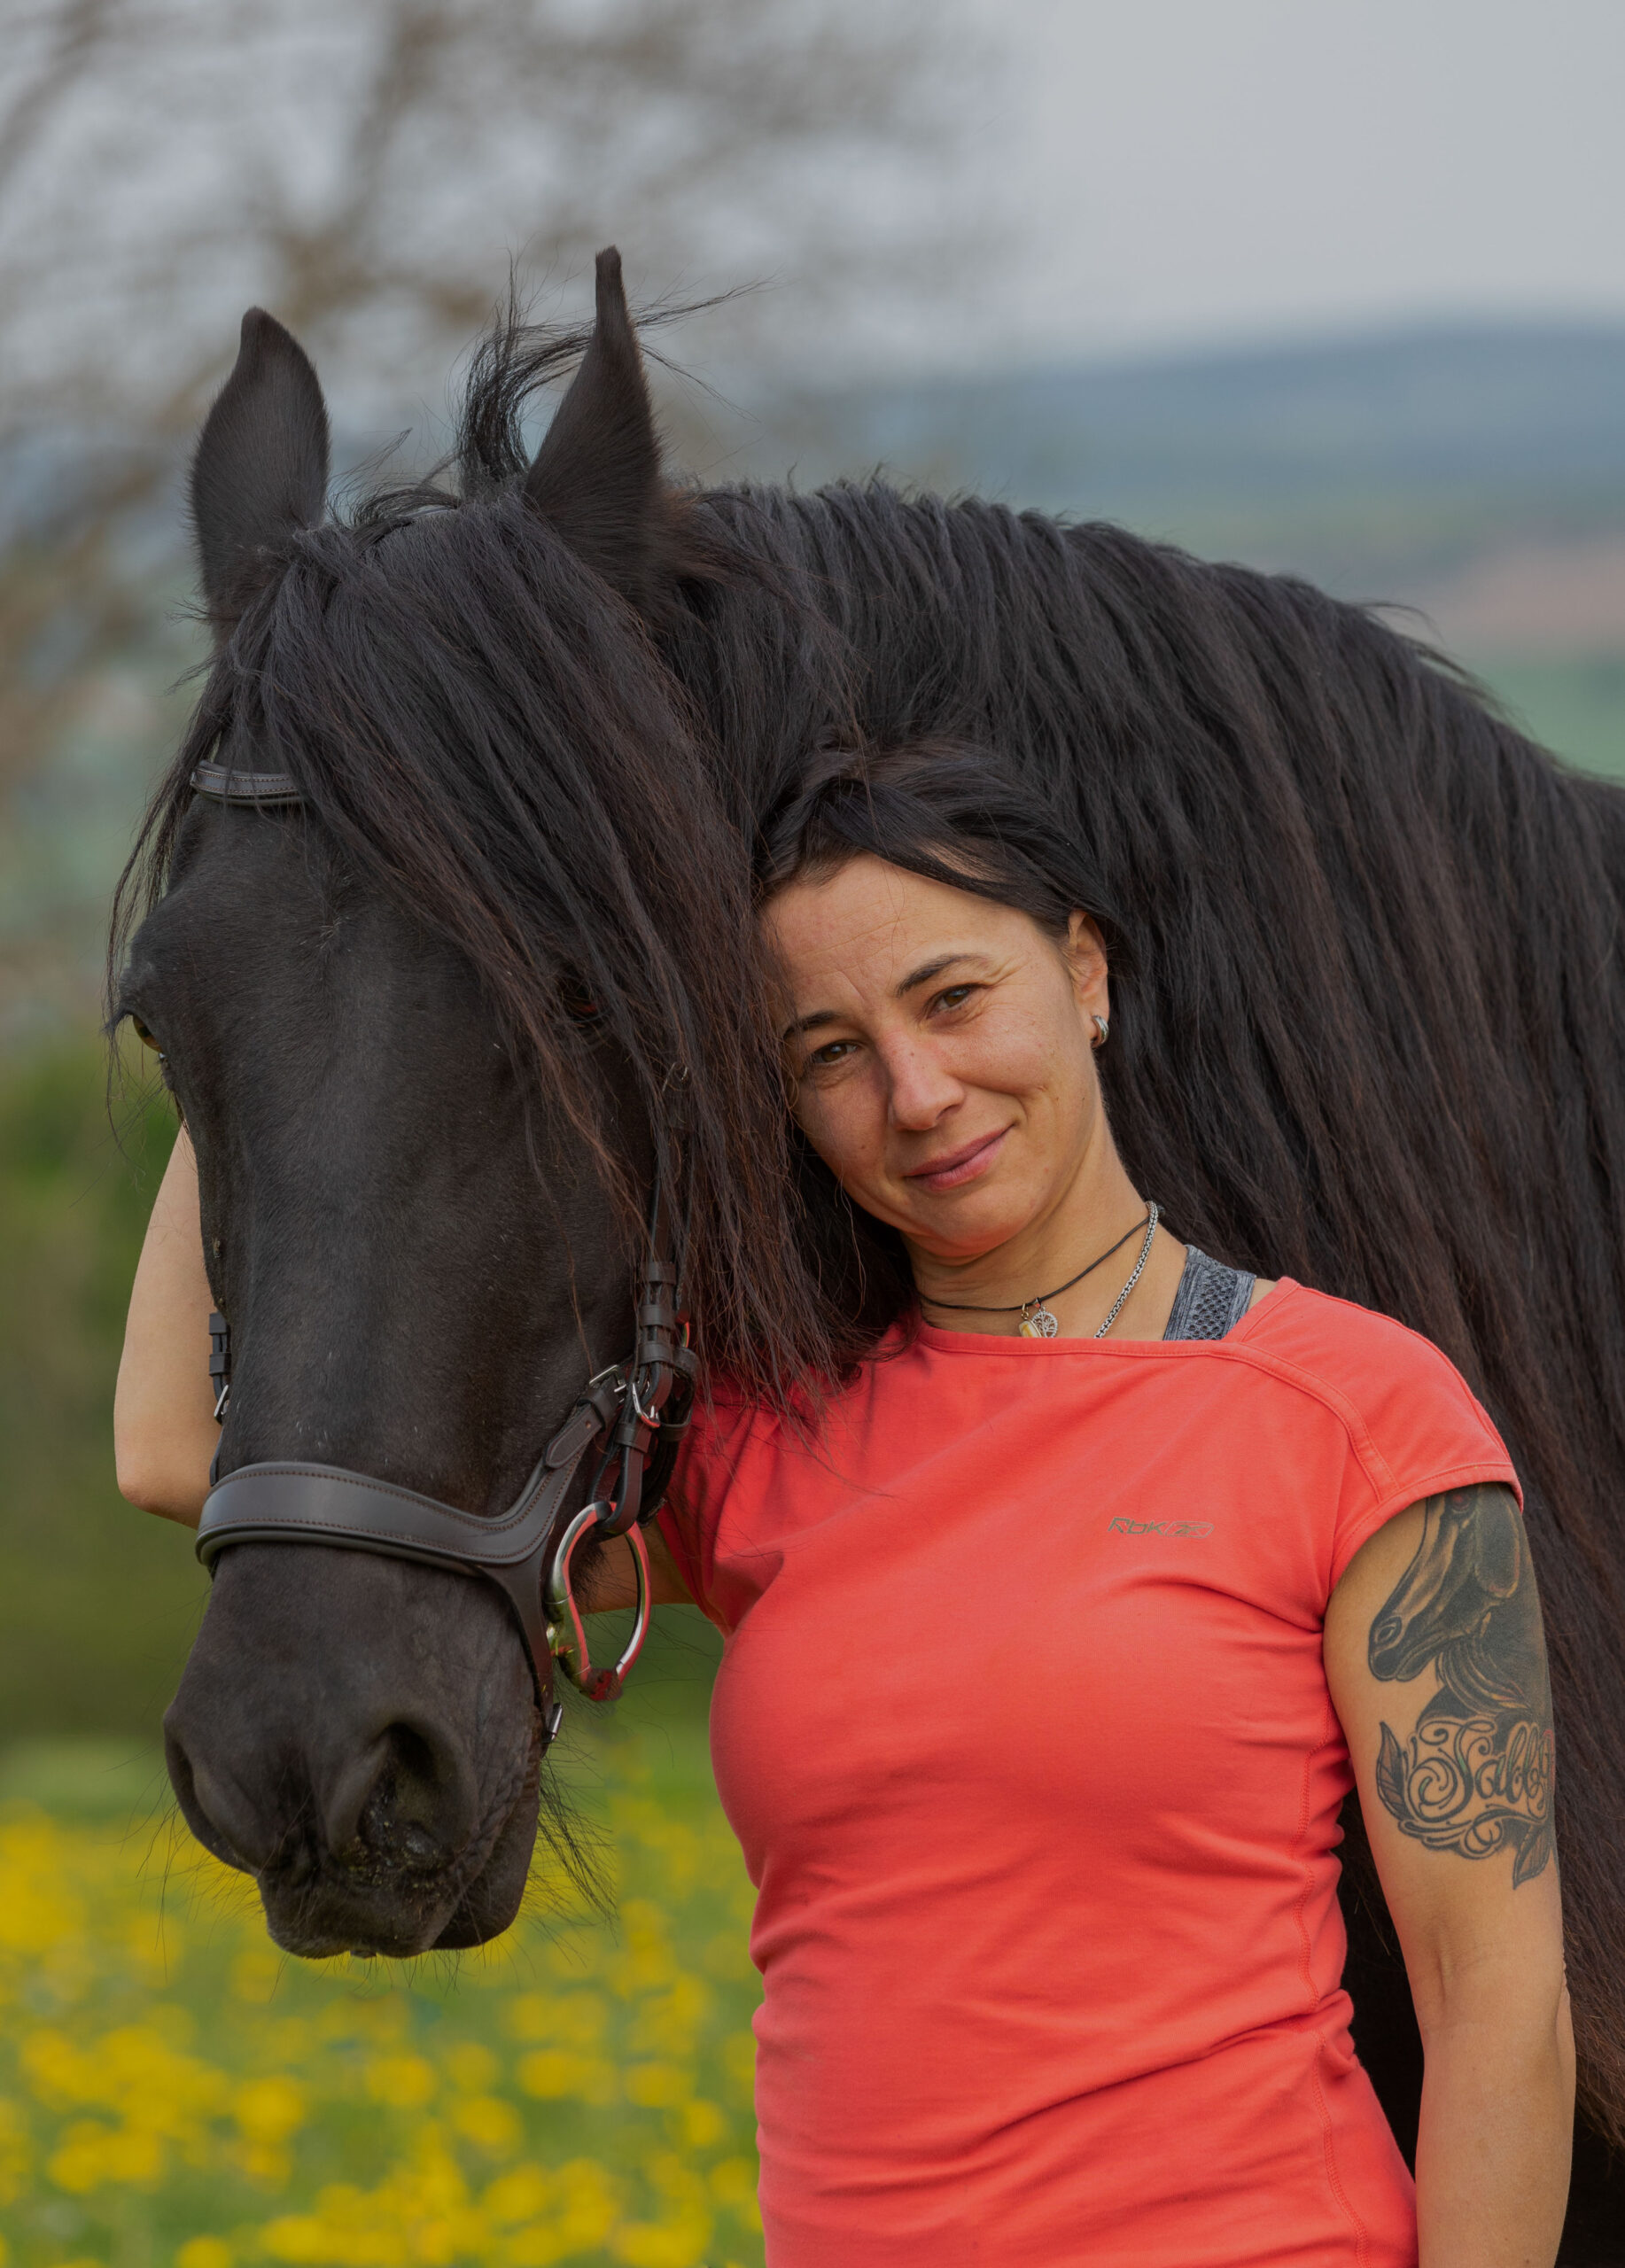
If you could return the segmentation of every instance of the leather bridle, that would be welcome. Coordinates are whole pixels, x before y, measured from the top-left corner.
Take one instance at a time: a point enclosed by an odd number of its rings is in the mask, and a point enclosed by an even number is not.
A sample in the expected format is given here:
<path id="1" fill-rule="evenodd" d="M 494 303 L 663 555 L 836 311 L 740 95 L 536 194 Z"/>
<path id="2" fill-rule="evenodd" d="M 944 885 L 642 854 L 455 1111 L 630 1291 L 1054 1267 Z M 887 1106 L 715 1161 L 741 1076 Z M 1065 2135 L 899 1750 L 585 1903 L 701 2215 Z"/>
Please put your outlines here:
<path id="1" fill-rule="evenodd" d="M 338 1467 L 298 1461 L 245 1464 L 212 1485 L 199 1524 L 197 1555 L 212 1573 L 222 1551 L 242 1542 L 312 1542 L 402 1558 L 483 1578 L 497 1585 L 514 1607 L 550 1740 L 563 1714 L 543 1666 L 549 1658 L 592 1700 L 612 1698 L 641 1649 L 649 1613 L 649 1568 L 641 1528 L 659 1507 L 692 1406 L 696 1365 L 680 1304 L 681 1235 L 665 1171 L 657 1172 L 645 1257 L 634 1306 L 635 1341 L 630 1355 L 590 1379 L 509 1509 L 495 1518 L 474 1514 L 416 1491 Z M 632 1633 L 614 1667 L 593 1666 L 573 1587 L 573 1558 L 583 1542 L 626 1535 L 634 1561 L 638 1598 Z M 241 771 L 205 761 L 190 775 L 195 792 L 224 803 L 284 806 L 303 800 L 289 774 Z M 210 1318 L 216 1419 L 223 1421 L 229 1398 L 229 1331 L 223 1316 Z M 571 1514 L 564 1509 L 581 1462 L 595 1447 L 602 1451 L 587 1503 Z"/>

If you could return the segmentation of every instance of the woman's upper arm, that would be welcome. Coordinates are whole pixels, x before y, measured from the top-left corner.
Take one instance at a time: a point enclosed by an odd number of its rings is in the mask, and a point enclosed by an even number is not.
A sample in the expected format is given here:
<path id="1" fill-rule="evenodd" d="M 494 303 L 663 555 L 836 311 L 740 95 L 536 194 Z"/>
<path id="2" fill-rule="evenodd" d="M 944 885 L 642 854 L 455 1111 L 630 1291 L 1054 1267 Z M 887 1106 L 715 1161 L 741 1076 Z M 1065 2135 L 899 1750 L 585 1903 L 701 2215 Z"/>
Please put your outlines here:
<path id="1" fill-rule="evenodd" d="M 203 1259 L 196 1162 L 183 1127 L 156 1196 L 133 1285 L 114 1402 L 114 1446 L 119 1488 L 132 1503 L 192 1526 L 197 1524 L 208 1486 L 208 1470 L 218 1436 L 208 1371 L 211 1295 Z"/>
<path id="2" fill-rule="evenodd" d="M 1522 1520 L 1510 1489 L 1497 1484 L 1452 1490 L 1413 1505 L 1370 1538 L 1340 1581 L 1327 1612 L 1325 1642 L 1327 1683 L 1350 1751 L 1370 1842 L 1404 1955 L 1424 2033 L 1481 1984 L 1502 2000 L 1528 1997 L 1531 2018 L 1562 1996 L 1561 1915 L 1553 1839 L 1551 1707 L 1537 1589 Z"/>
<path id="3" fill-rule="evenodd" d="M 630 1608 L 635 1604 L 636 1588 L 630 1546 L 619 1538 L 604 1546 L 589 1573 L 584 1611 L 592 1613 Z M 650 1601 L 655 1604 L 686 1604 L 694 1603 L 672 1552 L 657 1524 L 651 1520 L 643 1531 L 649 1571 Z"/>

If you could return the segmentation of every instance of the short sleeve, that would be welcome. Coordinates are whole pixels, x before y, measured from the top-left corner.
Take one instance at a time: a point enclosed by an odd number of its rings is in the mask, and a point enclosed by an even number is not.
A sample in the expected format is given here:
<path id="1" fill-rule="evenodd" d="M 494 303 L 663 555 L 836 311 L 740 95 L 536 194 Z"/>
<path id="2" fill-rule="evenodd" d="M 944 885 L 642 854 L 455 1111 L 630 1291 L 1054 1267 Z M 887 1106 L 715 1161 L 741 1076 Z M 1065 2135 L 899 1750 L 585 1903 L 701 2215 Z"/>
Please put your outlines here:
<path id="1" fill-rule="evenodd" d="M 1458 1487 L 1504 1484 L 1522 1502 L 1517 1472 L 1497 1431 L 1455 1366 L 1433 1343 L 1390 1319 L 1354 1308 L 1344 1310 L 1361 1318 L 1340 1350 L 1338 1383 L 1350 1409 L 1350 1456 L 1339 1507 L 1331 1568 L 1333 1588 L 1364 1544 L 1390 1519 L 1419 1501 Z"/>

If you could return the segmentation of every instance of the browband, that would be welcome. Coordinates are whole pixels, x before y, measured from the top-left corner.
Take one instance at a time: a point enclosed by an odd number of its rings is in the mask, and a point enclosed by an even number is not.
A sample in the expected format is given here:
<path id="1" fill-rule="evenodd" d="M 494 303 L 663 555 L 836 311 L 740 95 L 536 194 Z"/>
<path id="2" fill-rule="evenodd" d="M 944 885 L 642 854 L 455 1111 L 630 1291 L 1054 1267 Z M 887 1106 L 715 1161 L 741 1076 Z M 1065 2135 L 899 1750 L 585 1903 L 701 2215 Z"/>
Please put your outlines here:
<path id="1" fill-rule="evenodd" d="M 207 759 L 195 765 L 189 782 L 194 791 L 219 801 L 261 805 L 295 804 L 302 801 L 300 791 L 290 773 L 246 771 Z"/>

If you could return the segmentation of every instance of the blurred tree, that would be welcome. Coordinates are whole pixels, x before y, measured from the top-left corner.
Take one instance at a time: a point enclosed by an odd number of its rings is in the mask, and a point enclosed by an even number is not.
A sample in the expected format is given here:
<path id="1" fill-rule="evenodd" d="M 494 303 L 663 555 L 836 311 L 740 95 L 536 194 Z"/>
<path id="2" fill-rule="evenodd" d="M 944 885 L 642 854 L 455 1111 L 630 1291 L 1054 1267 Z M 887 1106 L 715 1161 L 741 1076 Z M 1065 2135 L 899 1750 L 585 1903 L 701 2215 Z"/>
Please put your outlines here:
<path id="1" fill-rule="evenodd" d="M 375 437 L 444 396 L 445 369 L 489 314 L 512 262 L 520 289 L 570 294 L 599 243 L 619 240 L 634 282 L 692 299 L 762 276 L 795 288 L 725 300 L 705 336 L 732 365 L 795 354 L 867 307 L 882 324 L 933 274 L 949 230 L 947 183 L 926 151 L 952 113 L 951 85 L 966 56 L 938 0 L 12 0 L 0 62 L 0 326 L 6 354 L 0 415 L 0 796 L 12 805 L 55 751 L 96 730 L 111 672 L 148 703 L 147 757 L 169 736 L 149 664 L 159 616 L 177 599 L 177 454 L 229 362 L 243 306 L 267 304 L 312 347 L 345 434 Z M 0 957 L 39 958 L 39 922 L 0 942 Z M 47 986 L 66 999 L 84 987 L 82 968 Z M 171 633 L 170 665 L 190 653 Z M 144 751 L 126 748 L 132 781 Z"/>

